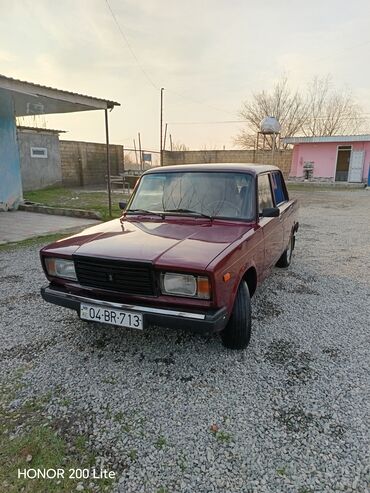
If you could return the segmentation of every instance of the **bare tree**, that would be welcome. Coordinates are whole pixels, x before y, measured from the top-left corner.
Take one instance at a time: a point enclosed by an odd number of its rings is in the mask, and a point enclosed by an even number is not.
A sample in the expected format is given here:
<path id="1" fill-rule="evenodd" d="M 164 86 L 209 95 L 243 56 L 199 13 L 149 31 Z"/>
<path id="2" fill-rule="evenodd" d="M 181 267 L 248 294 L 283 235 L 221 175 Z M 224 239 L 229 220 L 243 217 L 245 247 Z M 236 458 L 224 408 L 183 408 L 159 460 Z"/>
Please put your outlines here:
<path id="1" fill-rule="evenodd" d="M 256 144 L 256 135 L 260 128 L 261 121 L 267 116 L 274 116 L 279 120 L 282 130 L 282 135 L 293 135 L 298 132 L 306 118 L 306 104 L 298 91 L 293 91 L 288 87 L 288 78 L 284 77 L 275 85 L 271 93 L 264 91 L 253 94 L 251 100 L 244 102 L 238 115 L 246 122 L 246 128 L 242 129 L 234 142 L 243 148 L 254 148 Z M 267 143 L 271 147 L 271 138 Z"/>
<path id="2" fill-rule="evenodd" d="M 250 100 L 243 103 L 239 115 L 247 124 L 235 138 L 235 143 L 243 148 L 256 148 L 256 134 L 260 129 L 260 123 L 265 116 L 275 116 L 281 124 L 281 136 L 304 135 L 308 136 L 323 135 L 335 135 L 358 132 L 363 126 L 364 121 L 360 117 L 360 110 L 349 92 L 345 91 L 340 92 L 332 88 L 331 78 L 328 76 L 323 78 L 315 77 L 308 87 L 306 92 L 302 94 L 298 91 L 289 88 L 287 76 L 278 81 L 270 93 L 265 91 L 253 94 Z M 272 138 L 267 138 L 264 145 L 271 148 Z"/>
<path id="3" fill-rule="evenodd" d="M 173 151 L 188 151 L 189 149 L 185 144 L 178 142 L 174 142 L 173 145 Z"/>
<path id="4" fill-rule="evenodd" d="M 351 94 L 347 91 L 339 91 L 332 88 L 332 80 L 330 76 L 322 78 L 315 77 L 308 89 L 306 97 L 307 103 L 307 115 L 306 120 L 302 126 L 302 133 L 307 136 L 353 134 L 360 132 L 364 125 L 364 120 L 360 114 L 360 108 L 354 101 Z"/>

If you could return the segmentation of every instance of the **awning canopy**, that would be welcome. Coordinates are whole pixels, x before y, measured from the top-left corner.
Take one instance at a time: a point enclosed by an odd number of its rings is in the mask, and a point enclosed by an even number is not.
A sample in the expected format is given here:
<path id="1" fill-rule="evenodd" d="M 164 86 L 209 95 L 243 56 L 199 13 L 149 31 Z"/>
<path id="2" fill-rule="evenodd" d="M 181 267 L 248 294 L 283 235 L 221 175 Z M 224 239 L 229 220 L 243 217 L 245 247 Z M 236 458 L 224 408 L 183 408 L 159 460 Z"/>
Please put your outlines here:
<path id="1" fill-rule="evenodd" d="M 14 102 L 15 112 L 15 116 L 25 116 L 43 114 L 63 113 L 105 109 L 111 109 L 115 106 L 121 105 L 116 102 L 58 89 L 19 80 L 4 76 L 0 74 L 0 91 L 4 90 L 11 94 Z"/>

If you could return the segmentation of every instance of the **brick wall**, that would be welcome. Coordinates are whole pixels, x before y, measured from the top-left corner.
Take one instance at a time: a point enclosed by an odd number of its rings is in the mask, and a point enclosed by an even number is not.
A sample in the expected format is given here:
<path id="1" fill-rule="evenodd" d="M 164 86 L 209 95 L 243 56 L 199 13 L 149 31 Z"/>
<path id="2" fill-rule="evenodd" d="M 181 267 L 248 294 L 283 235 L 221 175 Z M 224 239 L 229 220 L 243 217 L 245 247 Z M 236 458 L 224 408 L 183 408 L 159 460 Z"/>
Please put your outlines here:
<path id="1" fill-rule="evenodd" d="M 202 151 L 164 151 L 163 158 L 163 162 L 164 166 L 181 164 L 186 165 L 186 164 L 221 163 L 233 163 L 237 162 L 261 164 L 272 164 L 272 156 L 271 151 L 261 150 L 256 151 L 252 150 L 206 150 Z M 275 152 L 274 160 L 274 164 L 280 168 L 286 179 L 289 175 L 292 158 L 292 150 L 280 150 Z"/>
<path id="2" fill-rule="evenodd" d="M 106 162 L 106 145 L 98 143 L 71 141 L 66 141 L 60 140 L 60 149 L 62 176 L 62 182 L 64 186 L 83 186 L 105 184 L 106 182 L 105 177 L 107 173 Z M 119 145 L 110 145 L 110 154 L 111 174 L 116 175 L 123 170 L 123 147 Z"/>

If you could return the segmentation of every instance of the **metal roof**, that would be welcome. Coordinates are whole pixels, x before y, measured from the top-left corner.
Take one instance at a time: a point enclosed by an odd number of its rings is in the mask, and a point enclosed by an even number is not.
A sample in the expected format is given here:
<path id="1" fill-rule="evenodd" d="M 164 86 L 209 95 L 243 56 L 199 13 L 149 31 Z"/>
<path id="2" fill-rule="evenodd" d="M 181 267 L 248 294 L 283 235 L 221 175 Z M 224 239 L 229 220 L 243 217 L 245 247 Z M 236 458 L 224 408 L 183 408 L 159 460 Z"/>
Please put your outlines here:
<path id="1" fill-rule="evenodd" d="M 152 168 L 145 172 L 145 174 L 167 172 L 202 171 L 216 171 L 221 172 L 225 171 L 242 172 L 249 172 L 255 174 L 259 174 L 268 171 L 280 170 L 276 166 L 252 163 L 207 163 L 203 164 L 199 163 L 200 164 L 185 164 L 166 166 Z"/>
<path id="2" fill-rule="evenodd" d="M 111 109 L 115 106 L 121 105 L 117 102 L 89 96 L 78 93 L 58 89 L 12 78 L 0 74 L 0 93 L 3 91 L 10 93 L 14 100 L 15 112 L 15 116 L 73 112 L 102 109 Z"/>
<path id="3" fill-rule="evenodd" d="M 298 137 L 286 137 L 282 139 L 284 144 L 293 144 L 316 143 L 341 142 L 353 142 L 370 141 L 370 134 L 364 134 L 362 135 L 338 135 L 328 136 Z"/>
<path id="4" fill-rule="evenodd" d="M 28 126 L 21 125 L 17 125 L 17 130 L 22 131 L 26 131 L 38 133 L 52 133 L 54 134 L 67 133 L 67 131 L 63 130 L 52 129 L 48 128 L 43 128 Z"/>

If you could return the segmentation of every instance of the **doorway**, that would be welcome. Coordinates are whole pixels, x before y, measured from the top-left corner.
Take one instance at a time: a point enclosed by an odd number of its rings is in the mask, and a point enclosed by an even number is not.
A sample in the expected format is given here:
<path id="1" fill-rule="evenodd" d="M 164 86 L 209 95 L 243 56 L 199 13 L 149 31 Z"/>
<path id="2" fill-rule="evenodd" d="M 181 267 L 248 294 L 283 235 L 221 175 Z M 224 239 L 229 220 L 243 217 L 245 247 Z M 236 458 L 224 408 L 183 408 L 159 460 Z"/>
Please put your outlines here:
<path id="1" fill-rule="evenodd" d="M 338 146 L 337 153 L 337 159 L 336 168 L 335 181 L 348 181 L 348 176 L 351 156 L 352 146 Z"/>

